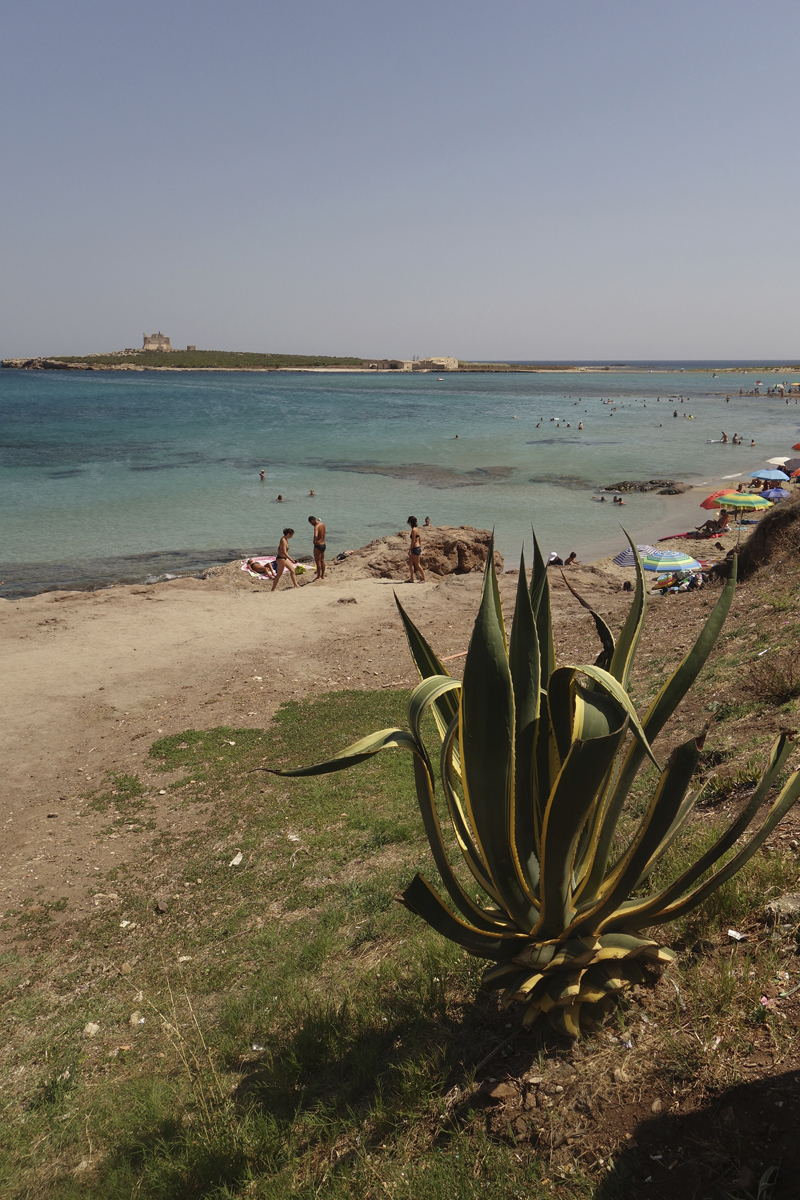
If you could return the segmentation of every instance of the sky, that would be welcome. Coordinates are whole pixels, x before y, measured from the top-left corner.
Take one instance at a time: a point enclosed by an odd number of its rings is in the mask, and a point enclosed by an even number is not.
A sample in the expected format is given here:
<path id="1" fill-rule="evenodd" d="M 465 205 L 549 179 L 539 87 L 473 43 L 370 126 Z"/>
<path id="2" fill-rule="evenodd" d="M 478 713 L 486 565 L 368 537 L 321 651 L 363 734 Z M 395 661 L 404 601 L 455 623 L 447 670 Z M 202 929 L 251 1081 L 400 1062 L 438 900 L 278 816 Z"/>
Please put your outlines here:
<path id="1" fill-rule="evenodd" d="M 79 354 L 140 346 L 142 333 L 162 330 L 177 347 L 366 356 L 450 355 L 477 360 L 794 359 L 800 357 L 797 296 L 800 280 L 797 48 L 800 43 L 800 6 L 790 2 L 739 0 L 378 0 L 134 0 L 28 0 L 3 6 L 3 66 L 0 82 L 0 355 Z"/>

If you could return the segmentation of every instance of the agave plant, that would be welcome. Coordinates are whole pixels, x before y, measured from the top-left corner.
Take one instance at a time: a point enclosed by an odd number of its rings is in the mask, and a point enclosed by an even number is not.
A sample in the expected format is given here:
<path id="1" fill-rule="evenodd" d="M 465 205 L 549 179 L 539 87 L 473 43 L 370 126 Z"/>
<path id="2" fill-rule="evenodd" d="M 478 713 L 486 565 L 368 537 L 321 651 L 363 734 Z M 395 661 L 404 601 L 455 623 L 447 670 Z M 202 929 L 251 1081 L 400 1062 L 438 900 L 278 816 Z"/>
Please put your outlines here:
<path id="1" fill-rule="evenodd" d="M 348 768 L 390 748 L 412 752 L 418 803 L 446 899 L 419 873 L 401 896 L 406 906 L 468 952 L 492 963 L 483 974 L 486 986 L 503 989 L 502 1002 L 524 1001 L 526 1025 L 544 1014 L 554 1028 L 575 1037 L 617 993 L 644 978 L 640 963 L 667 963 L 674 954 L 644 933 L 697 907 L 752 856 L 800 795 L 800 771 L 790 776 L 757 832 L 720 866 L 718 861 L 734 848 L 764 802 L 795 744 L 785 733 L 774 742 L 760 782 L 735 821 L 710 849 L 666 886 L 653 891 L 649 877 L 683 830 L 702 788 L 690 786 L 702 751 L 703 733 L 677 746 L 660 768 L 651 745 L 696 678 L 714 644 L 732 603 L 736 567 L 692 648 L 640 719 L 628 694 L 628 682 L 645 617 L 646 593 L 641 563 L 635 547 L 637 581 L 631 609 L 617 640 L 599 614 L 574 593 L 593 618 L 604 649 L 593 664 L 556 666 L 548 575 L 535 537 L 531 588 L 522 556 L 511 633 L 507 640 L 492 550 L 487 557 L 481 600 L 460 683 L 452 677 L 398 602 L 398 607 L 421 681 L 409 697 L 407 729 L 382 729 L 320 764 L 277 774 L 304 777 Z M 635 779 L 648 759 L 660 774 L 643 815 L 623 837 L 620 822 Z M 444 801 L 454 837 L 446 838 L 435 797 L 435 770 L 423 738 L 422 721 L 431 712 L 441 741 L 439 770 Z M 477 888 L 465 886 L 450 857 L 459 851 Z"/>

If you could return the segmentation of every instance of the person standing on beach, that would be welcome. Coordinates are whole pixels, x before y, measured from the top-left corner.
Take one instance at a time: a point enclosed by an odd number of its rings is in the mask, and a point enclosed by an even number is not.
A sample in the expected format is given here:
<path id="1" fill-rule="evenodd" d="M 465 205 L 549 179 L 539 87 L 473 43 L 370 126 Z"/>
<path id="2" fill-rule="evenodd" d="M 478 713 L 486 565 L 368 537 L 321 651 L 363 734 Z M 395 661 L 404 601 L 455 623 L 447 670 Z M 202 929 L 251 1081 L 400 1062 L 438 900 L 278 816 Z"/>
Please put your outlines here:
<path id="1" fill-rule="evenodd" d="M 281 576 L 284 570 L 287 570 L 291 576 L 294 588 L 298 587 L 295 575 L 295 565 L 289 555 L 289 539 L 293 536 L 294 532 L 293 528 L 288 527 L 283 529 L 283 535 L 280 541 L 275 564 L 276 576 L 271 591 L 275 592 Z"/>
<path id="2" fill-rule="evenodd" d="M 409 582 L 413 584 L 415 581 L 415 573 L 419 574 L 423 583 L 426 581 L 425 575 L 421 563 L 421 535 L 417 523 L 417 518 L 414 516 L 409 516 L 406 523 L 411 527 L 410 540 L 410 548 L 408 558 L 408 562 L 410 575 Z"/>
<path id="3" fill-rule="evenodd" d="M 324 523 L 314 516 L 309 516 L 308 521 L 314 527 L 313 540 L 313 551 L 316 569 L 316 574 L 315 579 L 320 581 L 324 579 L 325 575 L 326 528 Z"/>

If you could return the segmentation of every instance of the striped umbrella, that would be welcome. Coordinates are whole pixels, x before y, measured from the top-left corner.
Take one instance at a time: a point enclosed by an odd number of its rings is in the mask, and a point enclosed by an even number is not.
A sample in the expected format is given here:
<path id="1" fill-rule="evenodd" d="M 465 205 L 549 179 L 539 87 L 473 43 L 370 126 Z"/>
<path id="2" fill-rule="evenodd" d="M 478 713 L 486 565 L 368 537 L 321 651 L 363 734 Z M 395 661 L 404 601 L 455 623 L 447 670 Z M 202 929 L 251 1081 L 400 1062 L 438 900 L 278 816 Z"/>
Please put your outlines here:
<path id="1" fill-rule="evenodd" d="M 612 560 L 616 565 L 623 566 L 633 566 L 635 561 L 633 551 L 630 547 L 617 554 Z M 647 544 L 642 545 L 638 545 L 637 549 L 641 555 L 658 552 L 655 546 Z"/>
<path id="2" fill-rule="evenodd" d="M 718 496 L 714 501 L 712 507 L 718 508 L 743 509 L 757 510 L 771 507 L 771 501 L 763 499 L 762 494 L 732 492 Z"/>
<path id="3" fill-rule="evenodd" d="M 656 571 L 663 573 L 673 571 L 688 571 L 700 569 L 700 563 L 689 555 L 679 551 L 661 550 L 654 550 L 642 557 L 642 565 L 645 570 Z"/>

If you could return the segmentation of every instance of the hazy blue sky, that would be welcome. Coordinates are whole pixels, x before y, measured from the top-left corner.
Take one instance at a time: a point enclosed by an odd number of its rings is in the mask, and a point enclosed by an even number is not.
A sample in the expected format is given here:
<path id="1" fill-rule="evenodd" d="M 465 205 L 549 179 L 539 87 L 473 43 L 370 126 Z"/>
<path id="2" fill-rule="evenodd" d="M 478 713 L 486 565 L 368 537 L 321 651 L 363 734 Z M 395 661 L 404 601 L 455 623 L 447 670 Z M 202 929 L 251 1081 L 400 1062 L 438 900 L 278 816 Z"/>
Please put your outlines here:
<path id="1" fill-rule="evenodd" d="M 0 76 L 1 354 L 85 352 L 139 345 L 142 333 L 162 329 L 178 346 L 300 352 L 505 358 L 798 357 L 800 258 L 797 53 L 800 46 L 800 6 L 766 0 L 491 0 L 329 0 L 136 0 L 30 0 L 3 6 L 3 67 Z"/>

